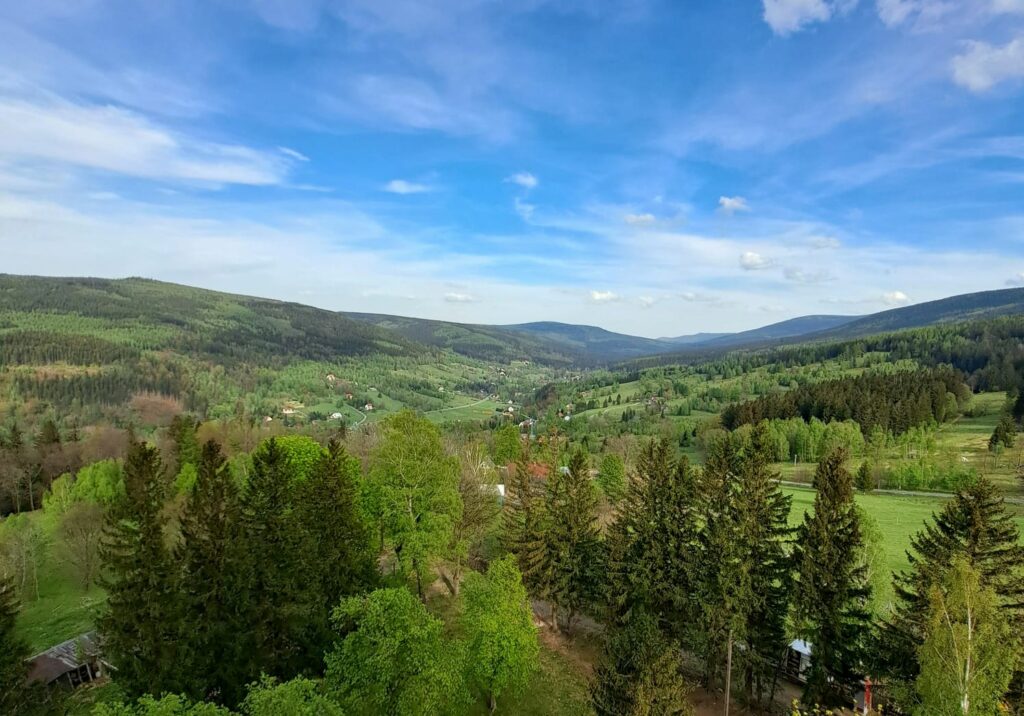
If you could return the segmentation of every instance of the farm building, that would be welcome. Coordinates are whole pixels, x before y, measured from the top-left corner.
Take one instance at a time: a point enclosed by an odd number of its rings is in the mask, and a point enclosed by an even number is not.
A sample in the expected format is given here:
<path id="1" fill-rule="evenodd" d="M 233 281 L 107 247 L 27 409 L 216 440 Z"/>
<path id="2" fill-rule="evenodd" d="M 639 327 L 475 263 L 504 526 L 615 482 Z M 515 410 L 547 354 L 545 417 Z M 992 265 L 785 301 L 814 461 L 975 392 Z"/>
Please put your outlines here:
<path id="1" fill-rule="evenodd" d="M 29 659 L 29 679 L 51 685 L 65 686 L 73 688 L 101 677 L 109 666 L 100 657 L 98 641 L 94 632 L 90 632 L 57 645 Z"/>

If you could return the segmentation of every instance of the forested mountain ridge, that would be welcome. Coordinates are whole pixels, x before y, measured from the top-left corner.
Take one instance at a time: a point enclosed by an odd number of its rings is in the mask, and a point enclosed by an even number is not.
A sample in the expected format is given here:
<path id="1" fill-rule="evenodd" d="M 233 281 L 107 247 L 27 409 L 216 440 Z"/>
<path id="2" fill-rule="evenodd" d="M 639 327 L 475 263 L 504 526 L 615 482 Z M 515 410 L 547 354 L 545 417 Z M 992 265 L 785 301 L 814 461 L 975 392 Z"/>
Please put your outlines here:
<path id="1" fill-rule="evenodd" d="M 808 335 L 807 339 L 832 339 L 853 338 L 903 329 L 969 320 L 999 317 L 1005 315 L 1024 313 L 1024 288 L 1008 288 L 960 295 L 900 308 L 892 309 L 862 317 L 835 328 Z"/>
<path id="2" fill-rule="evenodd" d="M 411 355 L 424 349 L 400 335 L 349 319 L 342 314 L 293 303 L 223 293 L 147 279 L 60 278 L 0 275 L 0 332 L 32 331 L 35 335 L 70 332 L 139 349 L 161 349 L 212 356 L 224 361 L 256 358 L 261 362 L 279 363 L 290 358 L 321 359 L 377 353 L 389 355 Z M 54 339 L 58 347 L 65 341 Z"/>

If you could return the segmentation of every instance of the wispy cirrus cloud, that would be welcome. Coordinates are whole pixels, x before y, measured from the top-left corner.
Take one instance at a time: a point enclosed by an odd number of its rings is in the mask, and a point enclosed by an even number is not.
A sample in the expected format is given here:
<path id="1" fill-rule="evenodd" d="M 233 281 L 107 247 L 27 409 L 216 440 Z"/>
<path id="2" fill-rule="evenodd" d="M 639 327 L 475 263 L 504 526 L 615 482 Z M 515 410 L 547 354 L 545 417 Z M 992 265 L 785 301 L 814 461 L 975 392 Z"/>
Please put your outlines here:
<path id="1" fill-rule="evenodd" d="M 430 185 L 401 179 L 393 179 L 386 183 L 381 189 L 386 192 L 401 195 L 417 194 L 431 192 L 435 188 Z"/>
<path id="2" fill-rule="evenodd" d="M 65 164 L 142 178 L 222 184 L 270 185 L 283 183 L 295 158 L 278 151 L 264 151 L 240 145 L 200 140 L 168 129 L 137 113 L 112 106 L 78 104 L 52 97 L 36 101 L 0 96 L 0 156 Z"/>

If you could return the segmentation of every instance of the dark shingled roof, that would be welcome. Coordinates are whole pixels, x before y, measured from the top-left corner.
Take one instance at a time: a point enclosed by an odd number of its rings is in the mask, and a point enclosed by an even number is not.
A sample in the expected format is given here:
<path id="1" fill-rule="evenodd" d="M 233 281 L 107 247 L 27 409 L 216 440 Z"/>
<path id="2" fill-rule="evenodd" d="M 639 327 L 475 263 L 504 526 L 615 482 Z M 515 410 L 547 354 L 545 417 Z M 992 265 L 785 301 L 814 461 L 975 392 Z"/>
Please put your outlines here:
<path id="1" fill-rule="evenodd" d="M 51 683 L 66 673 L 77 669 L 87 662 L 92 663 L 99 652 L 96 635 L 93 631 L 57 645 L 29 659 L 30 669 L 29 680 Z M 85 656 L 87 661 L 80 661 L 79 656 Z"/>

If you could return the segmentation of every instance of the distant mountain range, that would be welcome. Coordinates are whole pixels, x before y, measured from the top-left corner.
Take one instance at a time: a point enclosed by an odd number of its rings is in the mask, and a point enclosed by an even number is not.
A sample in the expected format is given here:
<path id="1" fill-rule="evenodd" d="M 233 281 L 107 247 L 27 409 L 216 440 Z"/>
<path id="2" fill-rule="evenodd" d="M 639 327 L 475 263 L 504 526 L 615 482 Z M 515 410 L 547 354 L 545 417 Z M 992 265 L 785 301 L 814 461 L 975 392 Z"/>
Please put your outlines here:
<path id="1" fill-rule="evenodd" d="M 0 274 L 0 334 L 5 327 L 5 310 L 96 318 L 116 322 L 126 331 L 138 331 L 157 346 L 216 355 L 264 355 L 277 361 L 292 356 L 315 359 L 374 353 L 407 354 L 444 348 L 468 357 L 495 361 L 530 360 L 557 366 L 593 366 L 652 356 L 668 361 L 677 356 L 682 360 L 740 349 L 816 340 L 840 340 L 908 328 L 1024 312 L 1024 287 L 967 294 L 863 316 L 813 315 L 800 317 L 737 333 L 707 333 L 655 339 L 620 334 L 593 326 L 546 322 L 505 325 L 480 325 L 367 313 L 335 312 L 287 302 L 228 294 L 145 279 L 49 278 Z M 24 317 L 7 329 L 41 327 L 52 324 L 53 318 L 26 323 Z"/>

